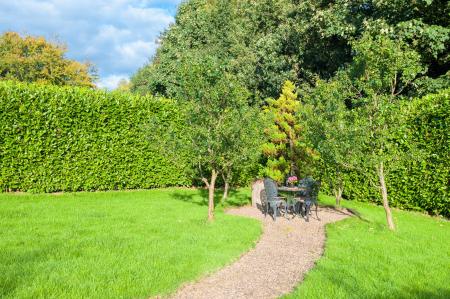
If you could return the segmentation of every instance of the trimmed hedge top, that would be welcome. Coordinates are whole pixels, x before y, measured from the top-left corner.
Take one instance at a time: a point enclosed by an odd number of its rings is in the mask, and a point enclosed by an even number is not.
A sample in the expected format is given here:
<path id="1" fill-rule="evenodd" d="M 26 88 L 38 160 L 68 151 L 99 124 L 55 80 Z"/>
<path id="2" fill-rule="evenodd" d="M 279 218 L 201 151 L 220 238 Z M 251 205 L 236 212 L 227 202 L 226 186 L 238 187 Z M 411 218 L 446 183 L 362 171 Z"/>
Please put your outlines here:
<path id="1" fill-rule="evenodd" d="M 84 88 L 58 87 L 49 85 L 27 84 L 12 82 L 0 82 L 0 191 L 28 191 L 39 192 L 108 190 L 145 188 L 190 185 L 192 180 L 187 176 L 186 165 L 175 165 L 154 150 L 148 138 L 151 133 L 143 129 L 145 124 L 156 117 L 161 121 L 168 122 L 176 129 L 183 125 L 176 105 L 174 101 L 147 96 L 143 97 L 127 94 L 92 90 Z"/>

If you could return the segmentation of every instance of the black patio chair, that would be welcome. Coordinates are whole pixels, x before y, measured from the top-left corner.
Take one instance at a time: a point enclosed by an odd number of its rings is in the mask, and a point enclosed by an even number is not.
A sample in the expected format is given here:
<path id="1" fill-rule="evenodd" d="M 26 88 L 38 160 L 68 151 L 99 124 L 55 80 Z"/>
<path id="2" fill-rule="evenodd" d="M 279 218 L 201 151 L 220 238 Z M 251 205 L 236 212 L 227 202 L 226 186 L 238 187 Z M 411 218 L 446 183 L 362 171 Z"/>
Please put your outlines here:
<path id="1" fill-rule="evenodd" d="M 265 191 L 263 196 L 261 198 L 262 203 L 265 214 L 265 217 L 269 213 L 269 209 L 272 209 L 273 213 L 273 218 L 275 222 L 279 209 L 280 211 L 283 206 L 286 210 L 286 203 L 285 198 L 278 195 L 277 185 L 275 181 L 269 178 L 264 178 L 264 187 Z"/>
<path id="2" fill-rule="evenodd" d="M 316 181 L 310 177 L 300 180 L 298 186 L 300 188 L 305 188 L 296 195 L 296 201 L 300 203 L 300 213 L 302 214 L 303 210 L 307 222 L 309 221 L 309 217 L 311 213 L 311 206 L 314 205 L 315 209 L 316 217 L 320 220 L 318 216 L 318 196 L 320 188 L 320 181 Z"/>

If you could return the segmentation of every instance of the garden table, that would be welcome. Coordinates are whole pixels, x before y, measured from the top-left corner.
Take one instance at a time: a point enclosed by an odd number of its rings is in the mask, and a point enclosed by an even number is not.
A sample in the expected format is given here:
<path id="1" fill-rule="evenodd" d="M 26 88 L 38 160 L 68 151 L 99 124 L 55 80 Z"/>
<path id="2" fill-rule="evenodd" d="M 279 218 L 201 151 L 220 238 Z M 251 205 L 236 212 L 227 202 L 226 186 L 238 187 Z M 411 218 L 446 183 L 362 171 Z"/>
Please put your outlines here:
<path id="1" fill-rule="evenodd" d="M 303 191 L 307 189 L 308 188 L 302 187 L 295 187 L 283 186 L 279 186 L 281 187 L 277 187 L 277 190 L 282 193 L 286 194 L 287 199 L 286 202 L 287 203 L 286 210 L 287 211 L 289 205 L 293 203 L 294 213 L 295 215 L 296 213 L 297 215 L 295 205 L 300 201 L 295 199 L 295 194 L 301 191 Z"/>

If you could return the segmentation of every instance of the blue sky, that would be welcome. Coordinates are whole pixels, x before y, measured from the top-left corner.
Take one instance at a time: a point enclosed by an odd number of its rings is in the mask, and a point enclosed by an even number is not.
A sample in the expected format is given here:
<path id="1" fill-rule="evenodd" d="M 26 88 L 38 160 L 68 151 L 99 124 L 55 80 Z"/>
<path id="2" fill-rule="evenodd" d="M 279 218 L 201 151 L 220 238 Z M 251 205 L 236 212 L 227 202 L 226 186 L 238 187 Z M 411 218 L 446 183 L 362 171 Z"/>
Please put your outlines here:
<path id="1" fill-rule="evenodd" d="M 159 34 L 173 22 L 177 6 L 182 0 L 23 0 L 0 0 L 0 32 L 9 31 L 15 31 L 24 34 L 44 36 L 48 39 L 61 42 L 67 45 L 69 49 L 67 57 L 81 61 L 90 61 L 98 68 L 100 78 L 98 83 L 99 87 L 114 88 L 120 79 L 129 77 L 153 55 L 157 46 L 156 41 Z"/>

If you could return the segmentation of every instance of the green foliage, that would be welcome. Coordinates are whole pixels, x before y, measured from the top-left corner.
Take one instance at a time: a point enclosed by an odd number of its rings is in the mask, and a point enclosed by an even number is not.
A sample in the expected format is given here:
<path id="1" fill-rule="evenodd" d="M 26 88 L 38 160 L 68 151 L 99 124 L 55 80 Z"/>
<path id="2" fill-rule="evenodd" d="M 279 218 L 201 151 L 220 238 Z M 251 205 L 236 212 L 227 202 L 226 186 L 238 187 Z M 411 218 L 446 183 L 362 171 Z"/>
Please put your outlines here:
<path id="1" fill-rule="evenodd" d="M 221 171 L 224 179 L 233 185 L 242 186 L 248 185 L 249 182 L 257 176 L 259 167 L 258 161 L 261 157 L 261 148 L 264 141 L 265 141 L 263 132 L 264 122 L 264 117 L 258 108 L 252 108 L 244 103 L 229 111 L 231 120 L 223 129 L 224 143 L 228 150 L 222 154 Z"/>
<path id="2" fill-rule="evenodd" d="M 178 149 L 192 153 L 190 161 L 192 168 L 198 168 L 196 175 L 203 179 L 209 176 L 212 170 L 222 174 L 229 183 L 235 182 L 243 183 L 248 180 L 259 156 L 259 147 L 262 141 L 262 118 L 259 109 L 249 106 L 247 101 L 249 93 L 236 77 L 227 71 L 228 64 L 212 53 L 201 51 L 190 51 L 184 53 L 185 57 L 180 63 L 174 78 L 178 84 L 172 87 L 176 92 L 178 102 L 183 111 L 183 119 L 186 124 L 182 132 L 170 133 L 170 128 L 164 129 L 166 125 L 161 123 L 158 130 L 167 132 L 169 144 L 164 144 L 161 150 L 167 153 L 169 151 L 174 159 L 178 158 Z M 240 174 L 241 172 L 248 173 L 243 178 Z"/>
<path id="3" fill-rule="evenodd" d="M 27 36 L 22 38 L 20 35 L 14 32 L 7 32 L 0 36 L 0 80 L 15 80 L 25 82 L 36 82 L 59 85 L 69 85 L 76 86 L 95 87 L 94 82 L 96 78 L 95 72 L 91 64 L 87 63 L 80 63 L 76 61 L 65 58 L 65 54 L 67 50 L 65 46 L 47 41 L 42 37 L 37 37 Z"/>
<path id="4" fill-rule="evenodd" d="M 352 125 L 354 117 L 354 113 L 346 108 L 345 99 L 350 95 L 345 91 L 347 86 L 345 80 L 334 80 L 330 82 L 319 80 L 312 91 L 304 95 L 305 109 L 298 115 L 306 125 L 307 139 L 311 142 L 313 146 L 320 154 L 320 160 L 315 166 L 315 174 L 322 179 L 322 190 L 332 191 L 336 196 L 339 202 L 342 191 L 346 186 L 343 177 L 342 177 L 346 170 L 350 169 L 357 163 L 354 159 L 354 154 L 355 140 L 358 136 L 356 133 L 357 128 Z"/>
<path id="5" fill-rule="evenodd" d="M 303 176 L 308 174 L 308 166 L 317 155 L 306 142 L 304 135 L 304 129 L 296 116 L 302 108 L 302 104 L 297 98 L 296 88 L 292 82 L 288 81 L 283 85 L 281 96 L 277 99 L 267 99 L 268 106 L 264 108 L 269 120 L 268 126 L 265 131 L 269 143 L 263 144 L 263 154 L 268 160 L 262 175 L 270 177 L 280 182 L 284 180 L 286 175 L 292 175 Z"/>
<path id="6" fill-rule="evenodd" d="M 354 44 L 356 55 L 348 70 L 350 74 L 350 84 L 357 92 L 352 103 L 357 116 L 352 124 L 357 130 L 356 136 L 359 136 L 354 144 L 359 162 L 356 167 L 366 172 L 366 181 L 376 184 L 380 177 L 380 172 L 377 177 L 369 170 L 376 168 L 378 173 L 383 165 L 386 177 L 387 189 L 390 199 L 395 192 L 397 196 L 397 205 L 407 207 L 401 204 L 414 195 L 410 194 L 401 198 L 399 191 L 403 189 L 401 185 L 393 186 L 390 180 L 394 177 L 390 172 L 396 172 L 395 178 L 409 178 L 409 174 L 399 175 L 399 171 L 406 162 L 421 160 L 426 157 L 417 157 L 417 142 L 410 140 L 408 144 L 409 148 L 399 146 L 395 136 L 403 130 L 402 126 L 407 124 L 408 120 L 404 118 L 401 99 L 403 91 L 411 85 L 415 78 L 425 71 L 422 65 L 418 54 L 400 41 L 395 42 L 381 35 L 375 39 L 364 37 Z M 448 208 L 442 208 L 441 203 L 447 202 L 446 195 L 440 192 L 434 195 L 426 194 L 439 208 L 437 213 L 448 214 Z M 427 180 L 426 185 L 430 184 L 428 188 L 434 189 L 433 185 L 443 187 L 442 181 L 431 181 Z M 432 213 L 431 206 L 424 203 L 418 206 Z M 411 183 L 426 189 L 420 181 L 410 182 Z M 422 179 L 426 177 L 426 173 L 421 173 Z M 441 146 L 442 154 L 446 150 Z M 362 95 L 358 99 L 357 94 Z M 441 123 L 444 118 L 440 118 Z"/>
<path id="7" fill-rule="evenodd" d="M 428 151 L 421 149 L 423 141 L 411 137 L 411 132 L 434 131 L 433 126 L 442 126 L 447 121 L 443 115 L 436 119 L 436 123 L 421 122 L 419 127 L 408 129 L 411 125 L 409 117 L 415 117 L 415 111 L 406 99 L 416 81 L 426 71 L 418 54 L 401 40 L 394 41 L 384 33 L 374 38 L 365 33 L 363 37 L 352 43 L 355 55 L 352 62 L 328 82 L 318 81 L 314 89 L 305 95 L 305 100 L 311 108 L 302 115 L 308 127 L 308 138 L 320 153 L 322 165 L 315 170 L 325 183 L 325 189 L 341 190 L 346 198 L 379 202 L 379 181 L 383 174 L 378 171 L 383 167 L 389 200 L 393 206 L 414 209 L 419 209 L 448 216 L 448 183 L 445 178 L 448 173 L 448 138 L 445 131 L 439 131 L 441 139 L 432 138 L 428 144 L 437 150 L 433 154 L 441 157 L 441 161 L 425 162 L 433 156 L 429 148 Z M 447 105 L 441 94 L 439 101 L 445 111 Z M 435 177 L 431 178 L 424 165 L 428 165 Z"/>
<path id="8" fill-rule="evenodd" d="M 404 130 L 399 131 L 396 139 L 398 144 L 412 147 L 417 154 L 417 159 L 407 161 L 402 168 L 392 175 L 407 181 L 402 183 L 399 179 L 393 188 L 397 190 L 397 200 L 400 206 L 410 208 L 418 207 L 434 214 L 439 214 L 450 217 L 450 94 L 450 88 L 435 95 L 429 95 L 415 101 L 410 105 Z M 402 198 L 414 199 L 413 203 L 402 201 Z"/>
<path id="9" fill-rule="evenodd" d="M 200 165 L 200 177 L 205 178 L 212 170 L 219 172 L 224 169 L 234 155 L 244 145 L 239 142 L 239 132 L 242 128 L 239 124 L 245 113 L 249 112 L 247 102 L 248 92 L 238 81 L 235 77 L 226 72 L 226 65 L 218 57 L 195 51 L 188 54 L 189 59 L 182 63 L 177 76 L 179 99 L 188 100 L 184 103 L 186 122 L 183 133 L 188 141 L 181 145 L 192 153 L 191 161 L 194 167 Z"/>
<path id="10" fill-rule="evenodd" d="M 132 90 L 141 93 L 147 93 L 158 94 L 178 99 L 185 95 L 183 87 L 186 82 L 179 81 L 181 76 L 190 70 L 190 58 L 194 59 L 192 65 L 195 69 L 202 66 L 197 63 L 200 59 L 209 60 L 209 63 L 224 65 L 228 62 L 226 53 L 228 49 L 227 45 L 230 28 L 230 12 L 231 2 L 223 0 L 215 1 L 195 0 L 186 2 L 181 4 L 176 17 L 176 22 L 164 33 L 162 38 L 164 41 L 158 49 L 158 54 L 148 66 L 142 68 L 132 79 Z M 211 71 L 209 78 L 219 73 Z M 193 68 L 193 73 L 197 73 Z"/>
<path id="11" fill-rule="evenodd" d="M 111 93 L 86 89 L 6 82 L 0 82 L 0 191 L 16 190 L 40 192 L 148 188 L 171 186 L 190 185 L 190 178 L 186 171 L 186 160 L 180 159 L 178 165 L 174 165 L 170 160 L 156 151 L 155 146 L 148 141 L 146 131 L 142 128 L 150 120 L 155 118 L 172 125 L 174 130 L 181 129 L 183 125 L 178 109 L 173 101 L 118 93 Z M 186 157 L 187 153 L 180 152 L 179 157 Z"/>
<path id="12" fill-rule="evenodd" d="M 313 87 L 317 79 L 326 80 L 332 78 L 336 72 L 352 60 L 352 44 L 364 36 L 376 39 L 380 36 L 385 36 L 402 47 L 407 46 L 413 50 L 423 63 L 422 81 L 428 83 L 411 85 L 408 91 L 413 95 L 425 94 L 431 85 L 442 84 L 449 86 L 449 79 L 443 82 L 440 78 L 448 73 L 450 35 L 449 18 L 450 7 L 446 1 L 435 0 L 419 1 L 387 1 L 343 0 L 337 1 L 259 0 L 193 0 L 182 3 L 176 17 L 176 22 L 161 37 L 161 46 L 150 63 L 142 68 L 132 79 L 132 90 L 141 93 L 160 94 L 172 98 L 177 96 L 177 82 L 174 78 L 180 63 L 190 50 L 201 51 L 208 51 L 222 60 L 229 62 L 229 72 L 236 76 L 244 87 L 252 93 L 251 102 L 259 103 L 266 98 L 278 96 L 279 88 L 287 79 L 299 86 Z"/>
<path id="13" fill-rule="evenodd" d="M 418 53 L 411 49 L 404 43 L 400 41 L 395 41 L 384 35 L 380 35 L 374 38 L 367 34 L 360 39 L 352 44 L 355 55 L 347 71 L 349 75 L 351 83 L 360 97 L 369 100 L 376 95 L 386 95 L 392 97 L 401 94 L 406 87 L 420 74 L 424 72 L 424 68 L 421 64 L 420 57 Z"/>
<path id="14" fill-rule="evenodd" d="M 261 224 L 253 219 L 230 216 L 218 211 L 215 223 L 207 223 L 204 219 L 205 210 L 203 190 L 168 189 L 164 190 L 131 191 L 121 192 L 68 193 L 55 195 L 0 194 L 0 281 L 0 298 L 148 298 L 172 293 L 184 283 L 195 280 L 230 263 L 252 247 L 261 233 Z M 250 190 L 230 194 L 230 204 L 248 202 Z"/>
<path id="15" fill-rule="evenodd" d="M 390 135 L 389 142 L 396 150 L 391 150 L 387 157 L 391 162 L 386 166 L 390 169 L 386 177 L 391 205 L 405 209 L 424 210 L 432 214 L 438 214 L 450 217 L 450 209 L 449 185 L 450 169 L 450 90 L 442 90 L 439 94 L 425 96 L 420 99 L 416 99 L 411 102 L 402 102 L 401 108 L 395 110 L 397 116 L 394 120 L 397 130 Z M 345 186 L 344 196 L 349 199 L 380 202 L 377 195 L 378 191 L 371 182 L 373 181 L 366 169 L 348 169 L 342 174 Z"/>
<path id="16" fill-rule="evenodd" d="M 182 3 L 177 14 L 175 24 L 161 36 L 162 43 L 155 56 L 150 63 L 142 68 L 132 79 L 132 90 L 141 93 L 161 94 L 170 97 L 177 97 L 177 80 L 173 80 L 180 63 L 190 50 L 201 51 L 208 51 L 222 60 L 229 62 L 229 72 L 236 76 L 240 81 L 252 94 L 249 102 L 260 103 L 262 99 L 277 96 L 280 86 L 288 79 L 299 82 L 298 77 L 309 79 L 320 72 L 326 76 L 338 68 L 334 62 L 341 63 L 339 59 L 329 57 L 342 55 L 339 49 L 330 54 L 322 51 L 314 51 L 313 46 L 318 42 L 316 37 L 308 37 L 308 26 L 312 9 L 307 5 L 298 5 L 290 0 L 273 1 L 269 0 L 260 1 L 195 0 Z M 324 64 L 312 66 L 311 60 Z M 328 40 L 322 44 L 332 45 Z M 321 57 L 316 57 L 319 52 Z"/>
<path id="17" fill-rule="evenodd" d="M 353 141 L 353 160 L 359 160 L 355 167 L 374 169 L 385 163 L 395 165 L 394 160 L 406 158 L 404 154 L 399 154 L 396 147 L 391 141 L 391 136 L 398 130 L 400 118 L 398 102 L 403 92 L 411 83 L 414 79 L 424 71 L 420 61 L 420 56 L 406 45 L 401 42 L 396 42 L 383 35 L 373 38 L 366 33 L 363 37 L 353 44 L 355 55 L 351 64 L 343 72 L 343 77 L 337 76 L 337 80 L 344 78 L 349 90 L 346 95 L 351 97 L 346 101 L 351 104 L 351 110 L 355 116 L 348 124 L 355 128 Z M 389 172 L 389 167 L 384 168 Z"/>

